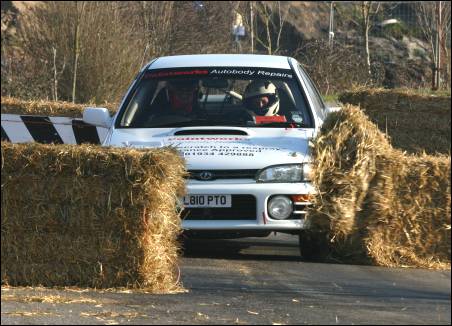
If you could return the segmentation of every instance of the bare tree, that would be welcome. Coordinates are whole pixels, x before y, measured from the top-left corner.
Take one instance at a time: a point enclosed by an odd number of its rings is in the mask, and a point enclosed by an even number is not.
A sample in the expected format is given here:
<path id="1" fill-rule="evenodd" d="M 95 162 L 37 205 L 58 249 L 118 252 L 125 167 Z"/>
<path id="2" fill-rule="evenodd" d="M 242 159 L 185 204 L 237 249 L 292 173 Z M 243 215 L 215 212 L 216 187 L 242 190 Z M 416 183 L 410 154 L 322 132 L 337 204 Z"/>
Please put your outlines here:
<path id="1" fill-rule="evenodd" d="M 71 57 L 70 51 L 72 39 L 71 22 L 71 9 L 68 5 L 62 6 L 56 2 L 47 2 L 34 7 L 26 12 L 22 13 L 21 22 L 18 28 L 17 47 L 22 54 L 21 66 L 19 69 L 23 72 L 18 78 L 24 79 L 20 83 L 22 87 L 17 87 L 15 91 L 22 96 L 29 97 L 35 96 L 42 98 L 55 98 L 55 93 L 69 85 L 65 81 L 70 71 L 62 68 L 67 60 Z M 60 67 L 61 75 L 56 77 L 63 81 L 62 85 L 57 82 L 55 86 L 55 71 L 59 69 L 56 67 Z M 26 92 L 24 93 L 18 89 L 23 88 Z M 55 55 L 54 48 L 58 56 Z M 67 90 L 63 90 L 64 95 Z M 62 96 L 66 99 L 69 97 Z M 53 67 L 49 66 L 53 63 Z"/>
<path id="2" fill-rule="evenodd" d="M 257 32 L 255 35 L 256 42 L 264 48 L 268 54 L 277 54 L 281 49 L 281 37 L 290 7 L 281 8 L 281 1 L 274 1 L 270 2 L 264 1 L 254 1 L 254 10 L 258 19 L 256 19 L 256 24 L 260 23 L 262 25 L 257 28 Z"/>
<path id="3" fill-rule="evenodd" d="M 78 63 L 81 49 L 80 39 L 81 39 L 80 35 L 81 31 L 80 31 L 86 5 L 86 1 L 75 1 L 74 6 L 75 4 L 75 8 L 74 37 L 74 44 L 73 49 L 74 53 L 73 58 L 73 71 L 72 94 L 72 102 L 75 103 L 76 90 L 77 78 Z"/>
<path id="4" fill-rule="evenodd" d="M 29 11 L 22 20 L 18 31 L 19 37 L 18 46 L 23 52 L 24 59 L 20 63 L 23 67 L 22 77 L 27 85 L 28 96 L 40 94 L 34 97 L 47 98 L 55 98 L 80 102 L 100 101 L 117 101 L 134 75 L 141 60 L 142 42 L 141 34 L 137 34 L 136 27 L 131 23 L 135 16 L 133 12 L 128 11 L 122 2 L 105 2 L 95 1 L 76 4 L 72 1 L 46 1 Z"/>
<path id="5" fill-rule="evenodd" d="M 144 36 L 145 42 L 143 51 L 143 55 L 140 67 L 151 57 L 155 57 L 167 54 L 170 46 L 171 28 L 174 17 L 174 1 L 167 1 L 155 2 L 141 1 L 136 3 L 137 17 L 141 18 L 137 22 L 138 28 Z"/>
<path id="6" fill-rule="evenodd" d="M 53 53 L 53 63 L 54 79 L 53 98 L 54 101 L 58 101 L 58 81 L 60 77 L 64 71 L 66 66 L 66 61 L 64 57 L 63 59 L 62 66 L 58 72 L 57 63 L 57 49 L 54 47 L 52 47 Z"/>
<path id="7" fill-rule="evenodd" d="M 423 1 L 416 3 L 416 14 L 418 23 L 426 40 L 430 46 L 430 57 L 433 64 L 432 89 L 438 89 L 439 79 L 437 76 L 440 68 L 440 52 L 442 48 L 447 58 L 446 63 L 446 71 L 448 76 L 450 76 L 450 54 L 447 48 L 447 35 L 450 35 L 451 17 L 451 3 L 446 1 L 430 2 Z M 450 78 L 446 78 L 447 81 Z"/>
<path id="8" fill-rule="evenodd" d="M 231 28 L 233 13 L 233 2 L 204 2 L 199 6 L 195 6 L 192 1 L 145 2 L 121 1 L 104 2 L 98 1 L 48 1 L 42 3 L 29 13 L 21 27 L 21 36 L 20 47 L 24 52 L 29 71 L 33 70 L 33 77 L 27 81 L 33 80 L 33 89 L 37 89 L 37 84 L 47 89 L 40 97 L 49 97 L 82 102 L 117 101 L 137 71 L 138 66 L 142 67 L 144 63 L 154 57 L 170 54 L 209 53 L 229 53 L 232 48 Z"/>
<path id="9" fill-rule="evenodd" d="M 333 93 L 340 92 L 358 85 L 362 86 L 381 85 L 384 78 L 384 68 L 380 65 L 374 63 L 373 70 L 373 76 L 371 81 L 366 69 L 366 65 L 362 58 L 362 53 L 354 47 L 351 47 L 339 41 L 323 39 L 324 40 L 316 40 L 308 41 L 301 47 L 292 54 L 302 64 L 318 87 L 322 94 L 327 95 Z M 334 51 L 330 50 L 334 47 Z"/>
<path id="10" fill-rule="evenodd" d="M 136 73 L 142 57 L 142 45 L 144 41 L 143 34 L 133 22 L 137 16 L 130 4 L 118 1 L 110 2 L 93 1 L 88 3 L 85 14 L 82 37 L 84 48 L 81 56 L 79 69 L 83 79 L 77 86 L 86 101 L 103 102 L 101 101 L 117 102 Z"/>
<path id="11" fill-rule="evenodd" d="M 365 52 L 366 58 L 366 63 L 368 71 L 369 77 L 372 74 L 371 69 L 370 55 L 369 44 L 369 32 L 372 26 L 373 18 L 378 12 L 380 8 L 380 2 L 362 1 L 360 5 L 361 9 L 361 26 L 363 35 Z"/>
<path id="12" fill-rule="evenodd" d="M 443 16 L 442 18 L 441 35 L 441 43 L 440 45 L 445 55 L 446 61 L 445 59 L 446 66 L 445 73 L 445 77 L 444 79 L 448 85 L 446 85 L 449 89 L 451 86 L 451 57 L 450 48 L 451 26 L 451 2 L 442 2 L 443 7 L 441 12 Z"/>

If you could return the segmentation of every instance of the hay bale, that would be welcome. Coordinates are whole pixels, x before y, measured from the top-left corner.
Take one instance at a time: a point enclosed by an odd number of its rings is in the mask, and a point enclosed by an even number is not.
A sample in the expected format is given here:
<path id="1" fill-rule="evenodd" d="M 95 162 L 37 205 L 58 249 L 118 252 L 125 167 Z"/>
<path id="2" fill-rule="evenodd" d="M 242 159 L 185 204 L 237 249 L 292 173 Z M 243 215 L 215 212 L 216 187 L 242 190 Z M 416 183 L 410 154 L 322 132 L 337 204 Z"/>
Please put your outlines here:
<path id="1" fill-rule="evenodd" d="M 451 95 L 435 95 L 421 94 L 413 90 L 401 89 L 390 90 L 386 89 L 374 89 L 358 88 L 344 93 L 338 97 L 341 102 L 360 106 L 381 131 L 388 134 L 394 147 L 411 153 L 420 153 L 425 152 L 429 154 L 441 153 L 449 155 L 451 147 Z"/>
<path id="2" fill-rule="evenodd" d="M 312 155 L 315 162 L 314 183 L 320 195 L 315 201 L 316 214 L 312 221 L 313 227 L 322 229 L 330 228 L 333 237 L 346 236 L 353 232 L 356 225 L 357 213 L 360 209 L 366 196 L 371 181 L 376 173 L 376 156 L 382 152 L 390 150 L 391 147 L 387 138 L 379 131 L 377 127 L 368 120 L 358 107 L 347 106 L 342 110 L 333 114 L 323 124 L 321 131 L 315 142 Z"/>
<path id="3" fill-rule="evenodd" d="M 369 253 L 377 265 L 392 266 L 410 266 L 430 268 L 450 268 L 451 250 L 451 188 L 450 179 L 451 167 L 450 156 L 408 156 L 398 151 L 394 151 L 387 155 L 380 157 L 377 163 L 377 177 L 369 194 L 369 205 L 362 214 L 369 217 L 369 221 L 366 226 L 367 235 L 364 240 Z"/>
<path id="4" fill-rule="evenodd" d="M 2 213 L 1 265 L 2 283 L 11 285 L 86 286 L 99 288 L 118 287 L 140 288 L 155 292 L 165 292 L 177 289 L 177 261 L 178 251 L 176 239 L 180 232 L 180 219 L 176 210 L 176 198 L 183 194 L 185 169 L 183 161 L 175 150 L 169 149 L 136 150 L 82 145 L 77 146 L 67 145 L 16 144 L 2 143 Z"/>
<path id="5" fill-rule="evenodd" d="M 33 101 L 26 101 L 15 98 L 1 96 L 1 114 L 8 114 L 31 115 L 54 116 L 60 116 L 78 118 L 82 118 L 84 109 L 89 106 L 96 107 L 96 104 L 76 104 L 68 102 L 58 101 L 47 101 L 43 100 Z M 113 104 L 106 103 L 101 106 L 106 107 L 112 116 L 116 112 L 117 106 Z"/>
<path id="6" fill-rule="evenodd" d="M 413 266 L 435 268 L 450 268 L 450 156 L 410 156 L 392 148 L 387 139 L 359 108 L 348 105 L 341 111 L 329 116 L 314 143 L 313 154 L 316 164 L 313 183 L 320 193 L 308 215 L 308 221 L 317 229 L 329 231 L 333 253 L 342 259 L 356 263 L 370 263 L 388 266 Z"/>

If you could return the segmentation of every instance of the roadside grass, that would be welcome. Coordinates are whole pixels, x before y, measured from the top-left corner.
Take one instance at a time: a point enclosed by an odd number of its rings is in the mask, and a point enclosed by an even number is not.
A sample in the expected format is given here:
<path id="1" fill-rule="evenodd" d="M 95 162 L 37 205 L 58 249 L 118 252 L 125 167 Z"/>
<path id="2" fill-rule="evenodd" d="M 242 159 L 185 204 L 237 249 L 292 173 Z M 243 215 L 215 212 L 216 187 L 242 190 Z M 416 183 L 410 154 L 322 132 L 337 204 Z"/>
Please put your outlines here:
<path id="1" fill-rule="evenodd" d="M 325 103 L 329 103 L 331 102 L 335 103 L 339 101 L 339 97 L 340 93 L 332 93 L 334 94 L 322 95 L 322 98 Z"/>

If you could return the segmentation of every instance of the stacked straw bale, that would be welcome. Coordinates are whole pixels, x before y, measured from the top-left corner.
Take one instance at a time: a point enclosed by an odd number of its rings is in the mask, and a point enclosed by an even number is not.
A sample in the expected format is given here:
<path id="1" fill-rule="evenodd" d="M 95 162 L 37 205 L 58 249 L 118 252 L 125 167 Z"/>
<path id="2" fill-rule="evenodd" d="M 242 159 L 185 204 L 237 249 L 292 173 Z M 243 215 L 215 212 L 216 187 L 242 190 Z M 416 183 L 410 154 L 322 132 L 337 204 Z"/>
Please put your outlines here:
<path id="1" fill-rule="evenodd" d="M 79 118 L 83 116 L 84 109 L 89 106 L 96 107 L 94 104 L 76 104 L 68 102 L 58 101 L 46 101 L 42 100 L 34 101 L 26 101 L 10 97 L 1 97 L 1 113 L 4 114 L 37 115 L 48 116 L 57 116 Z M 106 104 L 108 103 L 102 105 L 102 107 L 106 107 L 112 116 L 116 111 L 116 106 L 113 104 Z"/>
<path id="2" fill-rule="evenodd" d="M 391 147 L 386 136 L 367 118 L 359 108 L 347 105 L 344 109 L 329 116 L 314 144 L 313 155 L 316 163 L 314 183 L 319 192 L 314 206 L 307 218 L 316 229 L 329 230 L 333 252 L 344 259 L 355 262 L 367 263 L 371 261 L 376 264 L 390 266 L 417 266 L 433 268 L 450 268 L 451 233 L 450 156 L 407 155 Z"/>
<path id="3" fill-rule="evenodd" d="M 450 268 L 451 252 L 451 188 L 450 179 L 451 167 L 450 156 L 407 156 L 399 151 L 394 151 L 389 155 L 385 155 L 379 158 L 377 165 L 378 174 L 374 181 L 374 189 L 369 194 L 369 205 L 363 213 L 372 217 L 367 226 L 368 234 L 366 242 L 369 253 L 377 264 L 388 266 L 415 266 L 429 268 Z"/>
<path id="4" fill-rule="evenodd" d="M 176 198 L 183 194 L 185 169 L 183 159 L 172 149 L 137 150 L 81 145 L 12 144 L 2 142 L 2 156 L 1 263 L 2 284 L 19 285 L 68 286 L 74 285 L 100 288 L 117 287 L 138 288 L 154 292 L 166 292 L 178 289 L 177 259 L 178 253 L 177 238 L 180 232 L 180 220 L 176 207 Z"/>
<path id="5" fill-rule="evenodd" d="M 439 96 L 423 94 L 410 90 L 398 89 L 394 90 L 382 89 L 368 89 L 359 88 L 343 93 L 338 97 L 341 102 L 360 106 L 381 131 L 390 135 L 392 145 L 396 148 L 412 153 L 420 153 L 425 152 L 429 154 L 441 153 L 449 155 L 451 147 L 451 97 L 444 95 Z"/>

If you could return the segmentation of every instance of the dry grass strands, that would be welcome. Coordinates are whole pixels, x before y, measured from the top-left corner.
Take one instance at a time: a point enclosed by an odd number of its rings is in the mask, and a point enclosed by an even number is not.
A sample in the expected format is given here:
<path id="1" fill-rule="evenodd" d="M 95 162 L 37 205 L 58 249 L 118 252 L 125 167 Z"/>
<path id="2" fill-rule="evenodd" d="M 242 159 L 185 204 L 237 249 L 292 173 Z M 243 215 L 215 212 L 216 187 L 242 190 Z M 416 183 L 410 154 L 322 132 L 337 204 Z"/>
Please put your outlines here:
<path id="1" fill-rule="evenodd" d="M 412 153 L 420 153 L 425 152 L 429 154 L 441 153 L 450 155 L 451 143 L 451 99 L 450 94 L 436 95 L 421 94 L 412 90 L 400 89 L 393 90 L 357 88 L 340 95 L 339 100 L 342 102 L 360 106 L 381 131 L 389 134 L 393 147 Z"/>
<path id="2" fill-rule="evenodd" d="M 2 302 L 9 301 L 19 302 L 24 303 L 30 303 L 35 302 L 40 303 L 71 304 L 75 303 L 84 304 L 94 304 L 98 302 L 94 299 L 81 297 L 75 298 L 62 297 L 58 295 L 36 295 L 30 296 L 8 295 L 2 294 L 1 298 Z"/>
<path id="3" fill-rule="evenodd" d="M 178 290 L 177 259 L 178 255 L 177 238 L 180 232 L 180 219 L 176 210 L 176 198 L 183 194 L 185 169 L 183 159 L 172 149 L 137 150 L 81 145 L 83 146 L 2 143 L 2 235 L 1 244 L 2 266 L 2 283 L 11 285 L 84 286 L 99 288 L 121 287 L 145 289 L 152 292 L 165 292 Z"/>
<path id="4" fill-rule="evenodd" d="M 333 251 L 338 257 L 356 263 L 366 263 L 370 260 L 379 265 L 394 266 L 415 266 L 433 268 L 450 268 L 450 218 L 450 156 L 408 156 L 390 146 L 386 137 L 357 107 L 347 106 L 340 112 L 334 113 L 326 120 L 321 132 L 315 141 L 313 155 L 316 162 L 314 184 L 319 191 L 315 206 L 310 212 L 308 218 L 311 224 L 322 230 L 329 230 L 332 242 Z"/>
<path id="5" fill-rule="evenodd" d="M 83 110 L 87 107 L 96 107 L 96 104 L 76 104 L 68 102 L 58 101 L 46 101 L 42 100 L 34 101 L 26 101 L 10 97 L 1 97 L 1 113 L 4 114 L 37 115 L 50 116 L 58 116 L 80 118 L 83 116 Z M 106 104 L 101 104 L 101 107 L 106 107 L 112 116 L 116 111 L 117 107 L 113 104 Z"/>

